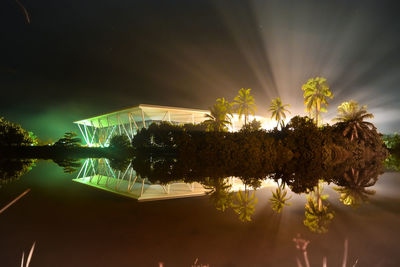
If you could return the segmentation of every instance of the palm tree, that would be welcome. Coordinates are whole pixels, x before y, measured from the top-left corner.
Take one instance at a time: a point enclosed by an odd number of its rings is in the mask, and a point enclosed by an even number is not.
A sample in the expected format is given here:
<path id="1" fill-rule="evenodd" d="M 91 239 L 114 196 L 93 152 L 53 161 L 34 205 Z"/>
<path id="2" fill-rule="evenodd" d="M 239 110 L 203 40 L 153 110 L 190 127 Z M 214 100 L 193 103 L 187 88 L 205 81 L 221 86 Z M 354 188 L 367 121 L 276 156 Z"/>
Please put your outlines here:
<path id="1" fill-rule="evenodd" d="M 205 117 L 206 115 L 207 120 L 205 120 L 205 124 L 207 125 L 207 129 L 210 131 L 227 131 L 228 129 L 228 125 L 232 124 L 231 123 L 229 116 L 228 118 L 228 113 L 225 107 L 218 103 L 217 103 L 211 108 L 210 109 L 210 114 L 206 114 Z"/>
<path id="2" fill-rule="evenodd" d="M 375 191 L 367 189 L 365 188 L 375 185 L 378 175 L 373 169 L 369 169 L 357 170 L 351 167 L 351 171 L 344 173 L 343 177 L 346 182 L 346 186 L 333 188 L 341 194 L 339 200 L 345 205 L 351 206 L 355 208 L 359 207 L 363 202 L 368 202 L 369 196 L 375 195 Z"/>
<path id="3" fill-rule="evenodd" d="M 308 227 L 311 231 L 319 233 L 325 233 L 328 231 L 328 227 L 330 223 L 334 217 L 334 212 L 329 209 L 329 205 L 324 205 L 322 200 L 325 200 L 329 197 L 326 195 L 322 195 L 322 191 L 323 189 L 321 184 L 317 184 L 319 185 L 315 187 L 314 192 L 311 192 L 307 199 L 307 202 L 305 206 L 305 215 L 306 219 L 304 221 L 304 225 Z"/>
<path id="4" fill-rule="evenodd" d="M 345 126 L 343 133 L 344 136 L 349 136 L 352 142 L 355 139 L 367 140 L 376 138 L 376 127 L 372 123 L 364 121 L 364 119 L 370 119 L 374 117 L 373 114 L 367 112 L 367 107 L 364 105 L 360 107 L 356 101 L 352 100 L 348 102 L 343 102 L 338 108 L 338 116 L 334 120 L 344 124 Z"/>
<path id="5" fill-rule="evenodd" d="M 248 118 L 250 114 L 254 116 L 256 108 L 255 103 L 254 97 L 250 94 L 251 89 L 245 89 L 243 88 L 239 90 L 238 94 L 234 99 L 234 104 L 236 105 L 235 110 L 239 115 L 239 119 L 243 116 L 245 121 L 245 125 L 247 125 Z"/>
<path id="6" fill-rule="evenodd" d="M 302 90 L 304 91 L 304 103 L 306 106 L 306 110 L 310 113 L 314 109 L 315 122 L 318 127 L 319 123 L 320 112 L 327 112 L 326 107 L 328 104 L 327 98 L 333 98 L 333 94 L 330 90 L 325 78 L 319 77 L 314 78 L 310 78 L 307 83 L 302 86 Z"/>
<path id="7" fill-rule="evenodd" d="M 290 106 L 289 104 L 283 105 L 282 102 L 279 97 L 276 98 L 271 101 L 269 112 L 270 110 L 272 113 L 271 118 L 274 118 L 277 122 L 277 127 L 278 127 L 280 123 L 282 128 L 284 125 L 284 119 L 286 119 L 286 115 L 285 112 L 288 112 L 290 115 L 290 111 L 289 111 L 285 108 Z"/>
<path id="8" fill-rule="evenodd" d="M 230 191 L 231 187 L 224 178 L 206 178 L 205 182 L 204 187 L 209 190 L 207 193 L 217 210 L 224 211 L 231 206 L 232 203 L 232 199 Z"/>
<path id="9" fill-rule="evenodd" d="M 274 212 L 280 213 L 283 209 L 284 205 L 289 206 L 292 204 L 287 202 L 287 201 L 291 199 L 291 195 L 290 197 L 286 197 L 287 193 L 287 190 L 286 190 L 284 185 L 278 185 L 278 186 L 275 192 L 272 191 L 273 196 L 270 199 L 271 205 Z"/>
<path id="10" fill-rule="evenodd" d="M 229 118 L 232 118 L 233 112 L 233 103 L 231 103 L 228 101 L 223 97 L 222 98 L 218 98 L 216 101 L 216 103 L 220 108 L 220 109 L 224 111 Z"/>
<path id="11" fill-rule="evenodd" d="M 239 218 L 242 222 L 251 221 L 251 217 L 252 215 L 255 211 L 255 207 L 258 201 L 258 200 L 255 196 L 255 191 L 250 197 L 249 195 L 249 191 L 245 188 L 244 194 L 242 191 L 238 191 L 236 195 L 237 204 L 233 204 L 231 205 L 233 209 L 239 216 Z"/>

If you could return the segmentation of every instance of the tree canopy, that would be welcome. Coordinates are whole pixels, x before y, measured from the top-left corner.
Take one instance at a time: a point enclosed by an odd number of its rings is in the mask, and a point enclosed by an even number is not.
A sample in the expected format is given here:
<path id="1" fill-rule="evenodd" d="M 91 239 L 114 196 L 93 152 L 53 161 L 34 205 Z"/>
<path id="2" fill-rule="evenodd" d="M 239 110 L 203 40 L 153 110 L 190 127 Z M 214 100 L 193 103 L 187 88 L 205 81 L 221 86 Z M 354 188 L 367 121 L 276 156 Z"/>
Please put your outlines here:
<path id="1" fill-rule="evenodd" d="M 26 130 L 22 128 L 19 124 L 7 121 L 2 117 L 0 117 L 0 146 L 23 146 L 30 145 L 34 144 L 35 140 L 33 134 L 31 134 Z"/>
<path id="2" fill-rule="evenodd" d="M 246 126 L 248 119 L 249 115 L 255 115 L 256 107 L 254 98 L 251 94 L 251 89 L 245 89 L 243 88 L 239 90 L 238 94 L 234 99 L 234 106 L 235 106 L 234 110 L 239 114 L 239 118 L 244 117 L 245 123 Z"/>
<path id="3" fill-rule="evenodd" d="M 328 98 L 332 99 L 334 97 L 329 87 L 325 78 L 321 77 L 314 78 L 310 78 L 306 84 L 302 85 L 302 89 L 304 92 L 304 103 L 306 106 L 306 111 L 313 115 L 316 125 L 318 126 L 320 122 L 320 112 L 325 112 L 327 111 L 326 107 L 328 106 Z M 313 112 L 314 109 L 314 114 Z"/>
<path id="4" fill-rule="evenodd" d="M 277 122 L 277 128 L 280 124 L 282 128 L 284 125 L 283 123 L 286 118 L 286 113 L 289 113 L 290 115 L 290 111 L 286 108 L 290 106 L 289 104 L 283 105 L 283 104 L 279 97 L 277 97 L 271 101 L 270 107 L 269 111 L 273 114 L 271 114 L 271 118 L 275 119 Z"/>
<path id="5" fill-rule="evenodd" d="M 347 102 L 343 102 L 338 108 L 338 116 L 334 119 L 339 122 L 343 125 L 343 135 L 348 136 L 351 140 L 358 139 L 365 141 L 373 141 L 378 137 L 376 131 L 376 127 L 372 123 L 364 121 L 366 119 L 370 119 L 374 117 L 373 114 L 367 112 L 367 108 L 365 105 L 361 106 L 355 101 L 352 100 Z"/>

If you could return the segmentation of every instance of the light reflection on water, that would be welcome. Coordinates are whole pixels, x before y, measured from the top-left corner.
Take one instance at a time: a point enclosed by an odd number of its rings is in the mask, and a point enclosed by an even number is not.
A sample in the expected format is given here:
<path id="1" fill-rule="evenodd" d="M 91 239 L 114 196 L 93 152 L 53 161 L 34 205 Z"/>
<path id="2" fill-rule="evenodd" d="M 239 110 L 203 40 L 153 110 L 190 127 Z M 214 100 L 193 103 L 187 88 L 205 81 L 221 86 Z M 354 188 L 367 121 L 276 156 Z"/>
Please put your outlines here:
<path id="1" fill-rule="evenodd" d="M 242 222 L 234 208 L 218 209 L 210 196 L 140 203 L 129 198 L 88 187 L 72 181 L 78 173 L 66 174 L 53 163 L 40 161 L 35 168 L 17 181 L 6 185 L 1 189 L 0 200 L 2 206 L 27 188 L 31 188 L 31 192 L 1 215 L 0 226 L 2 236 L 0 258 L 4 266 L 14 266 L 19 260 L 21 250 L 27 251 L 35 240 L 37 241 L 32 266 L 133 266 L 157 266 L 160 261 L 166 266 L 191 266 L 197 258 L 199 263 L 214 266 L 296 266 L 296 257 L 303 262 L 303 252 L 297 249 L 293 239 L 299 237 L 309 241 L 307 251 L 311 266 L 321 266 L 325 256 L 329 267 L 343 263 L 344 243 L 348 239 L 348 267 L 358 261 L 357 266 L 397 266 L 400 259 L 396 250 L 400 219 L 400 198 L 397 193 L 400 188 L 400 173 L 389 172 L 380 175 L 375 184 L 366 189 L 377 191 L 359 205 L 349 206 L 340 201 L 339 185 L 323 183 L 321 196 L 328 195 L 323 201 L 334 213 L 334 217 L 327 226 L 328 231 L 322 235 L 314 232 L 304 225 L 307 193 L 295 194 L 286 186 L 289 205 L 285 205 L 279 214 L 271 208 L 272 191 L 276 193 L 277 183 L 270 181 L 256 190 L 255 195 L 257 202 L 250 221 Z M 228 183 L 229 191 L 248 191 L 251 198 L 251 188 L 246 188 L 236 177 L 237 187 Z M 205 185 L 195 182 L 207 191 L 213 191 L 218 184 L 208 180 Z M 237 201 L 236 192 L 232 192 L 232 202 Z M 189 193 L 193 189 L 185 185 Z M 116 182 L 109 185 L 115 188 Z M 122 170 L 120 176 L 127 170 Z M 128 175 L 124 181 L 129 181 Z"/>

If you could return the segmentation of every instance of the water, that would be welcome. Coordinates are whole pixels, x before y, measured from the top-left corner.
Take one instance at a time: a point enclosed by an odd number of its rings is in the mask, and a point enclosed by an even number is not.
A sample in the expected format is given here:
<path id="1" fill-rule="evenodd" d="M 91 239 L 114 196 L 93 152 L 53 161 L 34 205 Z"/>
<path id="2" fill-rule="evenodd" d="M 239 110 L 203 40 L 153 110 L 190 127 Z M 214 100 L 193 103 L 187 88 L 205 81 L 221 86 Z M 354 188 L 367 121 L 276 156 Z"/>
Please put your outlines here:
<path id="1" fill-rule="evenodd" d="M 399 266 L 398 242 L 400 219 L 400 173 L 387 172 L 379 176 L 375 184 L 367 189 L 376 190 L 375 194 L 369 196 L 369 203 L 363 203 L 357 208 L 345 205 L 339 200 L 340 194 L 335 190 L 336 184 L 324 185 L 322 194 L 330 196 L 324 202 L 334 214 L 326 233 L 320 234 L 311 231 L 304 225 L 305 215 L 306 193 L 296 194 L 288 190 L 291 206 L 285 206 L 280 214 L 272 211 L 270 199 L 277 186 L 272 183 L 266 183 L 254 193 L 258 201 L 249 222 L 242 222 L 232 208 L 228 208 L 223 212 L 218 210 L 208 195 L 156 201 L 140 201 L 73 181 L 79 173 L 67 174 L 52 161 L 38 161 L 33 169 L 17 180 L 0 188 L 0 208 L 30 187 L 30 192 L 0 215 L 1 250 L 0 257 L 1 266 L 19 266 L 22 252 L 29 253 L 32 243 L 37 242 L 30 266 L 160 266 L 199 266 L 203 265 L 218 266 L 296 266 L 296 257 L 304 264 L 303 253 L 297 249 L 293 239 L 297 237 L 310 241 L 307 251 L 311 266 L 322 266 L 323 258 L 327 259 L 328 266 L 341 266 L 344 255 L 345 239 L 348 243 L 347 266 L 376 266 Z M 236 189 L 245 189 L 239 185 Z"/>

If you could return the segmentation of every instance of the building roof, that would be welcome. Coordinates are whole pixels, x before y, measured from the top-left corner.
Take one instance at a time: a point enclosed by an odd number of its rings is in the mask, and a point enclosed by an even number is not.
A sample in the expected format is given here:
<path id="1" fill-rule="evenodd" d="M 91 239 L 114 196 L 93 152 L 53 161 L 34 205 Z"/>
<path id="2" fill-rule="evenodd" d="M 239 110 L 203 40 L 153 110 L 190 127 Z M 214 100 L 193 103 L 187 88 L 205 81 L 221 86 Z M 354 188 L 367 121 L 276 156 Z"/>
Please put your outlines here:
<path id="1" fill-rule="evenodd" d="M 83 125 L 92 126 L 98 128 L 107 127 L 122 124 L 126 124 L 130 122 L 130 118 L 137 122 L 152 120 L 157 121 L 174 121 L 184 123 L 198 123 L 204 121 L 205 115 L 210 113 L 208 110 L 194 109 L 175 107 L 142 104 L 140 105 L 116 111 L 74 122 L 74 123 Z"/>

